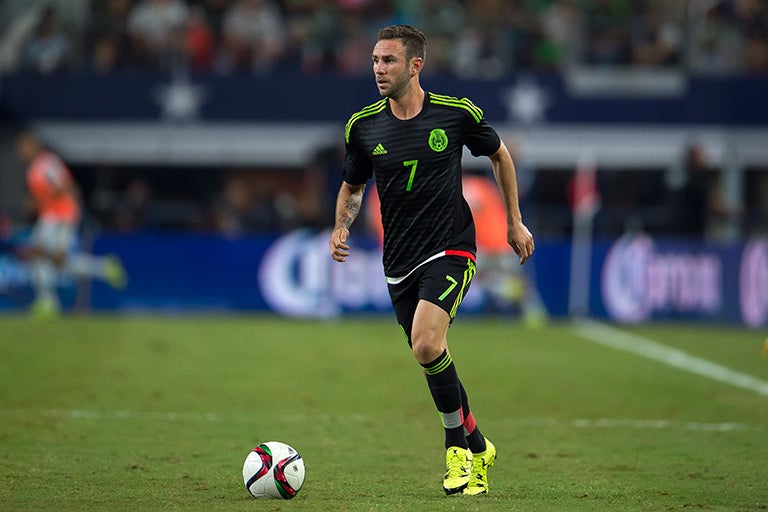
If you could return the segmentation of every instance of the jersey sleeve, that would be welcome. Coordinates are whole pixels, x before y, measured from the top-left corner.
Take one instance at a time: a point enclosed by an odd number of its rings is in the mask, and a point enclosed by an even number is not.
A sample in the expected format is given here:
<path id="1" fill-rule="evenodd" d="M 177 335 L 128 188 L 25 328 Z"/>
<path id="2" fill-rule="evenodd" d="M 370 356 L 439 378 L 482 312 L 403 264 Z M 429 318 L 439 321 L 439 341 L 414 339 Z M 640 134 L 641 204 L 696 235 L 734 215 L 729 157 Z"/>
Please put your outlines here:
<path id="1" fill-rule="evenodd" d="M 49 158 L 44 162 L 43 173 L 44 178 L 52 190 L 59 191 L 65 189 L 68 183 L 68 173 L 61 162 L 53 158 Z"/>
<path id="2" fill-rule="evenodd" d="M 350 134 L 349 140 L 346 143 L 346 152 L 343 169 L 343 180 L 352 185 L 361 185 L 366 183 L 373 175 L 373 169 L 372 162 L 360 147 L 355 137 L 354 129 Z"/>
<path id="3" fill-rule="evenodd" d="M 499 149 L 501 142 L 500 138 L 494 128 L 484 118 L 477 122 L 473 119 L 468 118 L 465 123 L 466 128 L 464 142 L 467 147 L 473 156 L 489 156 L 495 153 Z"/>

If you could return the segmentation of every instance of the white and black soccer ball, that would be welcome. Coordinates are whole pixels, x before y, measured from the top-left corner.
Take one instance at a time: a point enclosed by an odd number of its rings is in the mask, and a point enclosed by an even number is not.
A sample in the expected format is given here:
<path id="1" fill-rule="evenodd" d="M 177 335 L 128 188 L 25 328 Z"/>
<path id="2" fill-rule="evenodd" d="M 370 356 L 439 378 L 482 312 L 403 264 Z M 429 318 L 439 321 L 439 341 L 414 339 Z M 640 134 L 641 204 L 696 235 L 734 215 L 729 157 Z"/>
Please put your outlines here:
<path id="1" fill-rule="evenodd" d="M 294 497 L 302 487 L 305 477 L 305 470 L 304 461 L 300 454 L 292 447 L 284 443 L 276 441 L 270 441 L 257 445 L 246 458 L 243 467 L 243 481 L 250 494 L 257 498 L 267 498 L 290 499 Z"/>

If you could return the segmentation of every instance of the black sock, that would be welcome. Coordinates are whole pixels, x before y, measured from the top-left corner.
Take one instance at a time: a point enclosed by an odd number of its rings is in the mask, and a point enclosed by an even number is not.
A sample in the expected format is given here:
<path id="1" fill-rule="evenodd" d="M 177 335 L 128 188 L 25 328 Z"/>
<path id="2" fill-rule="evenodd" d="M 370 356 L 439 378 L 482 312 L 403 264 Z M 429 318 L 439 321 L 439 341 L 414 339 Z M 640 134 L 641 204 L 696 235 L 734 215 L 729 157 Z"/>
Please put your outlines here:
<path id="1" fill-rule="evenodd" d="M 465 434 L 469 449 L 475 454 L 484 452 L 486 449 L 485 439 L 480 430 L 477 426 L 473 415 L 469 406 L 467 395 L 463 385 L 464 384 L 459 383 L 463 407 L 463 411 L 464 421 L 463 425 Z"/>
<path id="2" fill-rule="evenodd" d="M 436 406 L 441 415 L 445 433 L 445 447 L 457 446 L 463 448 L 468 448 L 467 440 L 464 431 L 464 419 L 462 411 L 462 398 L 461 387 L 455 366 L 449 353 L 445 349 L 442 354 L 432 362 L 422 365 L 424 369 L 429 388 Z"/>

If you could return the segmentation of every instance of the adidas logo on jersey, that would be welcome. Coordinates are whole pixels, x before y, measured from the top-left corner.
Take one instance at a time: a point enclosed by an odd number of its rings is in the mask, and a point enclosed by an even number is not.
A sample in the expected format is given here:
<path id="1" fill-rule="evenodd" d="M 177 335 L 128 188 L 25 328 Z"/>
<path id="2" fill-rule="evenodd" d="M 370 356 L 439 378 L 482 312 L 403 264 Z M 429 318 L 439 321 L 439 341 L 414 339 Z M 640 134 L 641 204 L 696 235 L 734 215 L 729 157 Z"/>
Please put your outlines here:
<path id="1" fill-rule="evenodd" d="M 381 143 L 379 143 L 374 149 L 372 153 L 374 155 L 382 155 L 387 154 L 387 150 L 385 149 Z"/>

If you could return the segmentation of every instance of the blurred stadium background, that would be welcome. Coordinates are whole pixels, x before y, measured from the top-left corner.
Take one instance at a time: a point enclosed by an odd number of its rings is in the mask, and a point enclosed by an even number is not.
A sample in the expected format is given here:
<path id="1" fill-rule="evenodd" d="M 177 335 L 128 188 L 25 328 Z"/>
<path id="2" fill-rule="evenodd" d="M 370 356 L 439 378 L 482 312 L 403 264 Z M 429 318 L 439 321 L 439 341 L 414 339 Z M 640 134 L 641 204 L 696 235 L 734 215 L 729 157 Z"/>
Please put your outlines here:
<path id="1" fill-rule="evenodd" d="M 370 71 L 370 49 L 378 27 L 407 22 L 425 30 L 430 48 L 422 83 L 427 90 L 473 98 L 515 153 L 525 218 L 537 238 L 537 254 L 523 274 L 511 274 L 509 287 L 498 291 L 480 281 L 467 300 L 466 312 L 526 313 L 531 300 L 554 318 L 577 314 L 628 322 L 667 319 L 712 321 L 760 328 L 768 324 L 768 4 L 761 0 L 388 0 L 1 0 L 0 5 L 0 216 L 3 238 L 19 239 L 32 220 L 24 204 L 24 170 L 12 150 L 15 133 L 29 127 L 67 162 L 80 185 L 86 214 L 81 244 L 94 252 L 120 255 L 131 279 L 123 292 L 62 277 L 59 290 L 68 309 L 119 312 L 267 311 L 313 317 L 390 311 L 375 237 L 361 221 L 354 230 L 356 253 L 347 265 L 334 265 L 327 256 L 327 235 L 340 176 L 343 125 L 350 114 L 377 98 Z M 21 311 L 32 301 L 27 270 L 9 252 L 0 254 L 0 311 Z M 488 175 L 487 160 L 466 159 L 468 172 Z"/>

